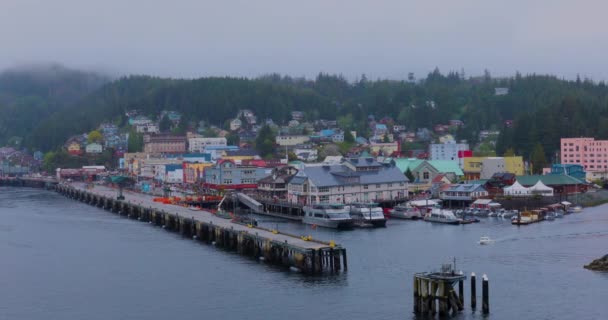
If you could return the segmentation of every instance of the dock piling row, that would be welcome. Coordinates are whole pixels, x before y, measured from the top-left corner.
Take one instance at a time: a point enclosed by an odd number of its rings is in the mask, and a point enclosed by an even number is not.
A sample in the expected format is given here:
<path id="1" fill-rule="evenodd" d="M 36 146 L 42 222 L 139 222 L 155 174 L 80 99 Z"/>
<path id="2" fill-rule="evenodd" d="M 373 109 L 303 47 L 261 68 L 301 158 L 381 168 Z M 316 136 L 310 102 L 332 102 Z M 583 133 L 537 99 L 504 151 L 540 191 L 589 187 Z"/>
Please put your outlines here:
<path id="1" fill-rule="evenodd" d="M 55 189 L 58 193 L 90 205 L 98 207 L 116 214 L 164 228 L 168 231 L 176 232 L 183 236 L 207 243 L 243 255 L 252 257 L 273 264 L 283 266 L 308 274 L 319 274 L 340 272 L 347 270 L 346 249 L 338 246 L 316 242 L 305 242 L 295 237 L 288 237 L 284 234 L 276 236 L 262 228 L 250 228 L 226 223 L 221 226 L 210 221 L 203 221 L 203 218 L 199 217 L 181 215 L 177 212 L 174 213 L 132 202 L 117 199 L 67 185 L 58 185 Z M 298 241 L 309 245 L 305 246 L 297 245 Z"/>

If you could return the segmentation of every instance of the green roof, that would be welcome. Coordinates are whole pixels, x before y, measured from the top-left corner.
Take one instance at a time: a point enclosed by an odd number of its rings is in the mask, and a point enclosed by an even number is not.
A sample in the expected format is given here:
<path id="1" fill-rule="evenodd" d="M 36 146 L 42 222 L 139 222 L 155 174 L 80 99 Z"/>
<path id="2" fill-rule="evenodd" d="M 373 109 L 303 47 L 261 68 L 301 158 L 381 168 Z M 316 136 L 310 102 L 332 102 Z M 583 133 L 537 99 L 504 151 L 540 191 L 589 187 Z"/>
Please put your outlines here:
<path id="1" fill-rule="evenodd" d="M 428 160 L 428 163 L 432 165 L 435 168 L 441 173 L 453 173 L 457 176 L 463 176 L 464 174 L 462 170 L 459 166 L 457 161 L 447 160 Z"/>
<path id="2" fill-rule="evenodd" d="M 557 185 L 570 185 L 583 184 L 585 183 L 573 177 L 565 175 L 553 174 L 549 174 L 547 175 L 533 175 L 517 176 L 516 179 L 519 183 L 525 186 L 531 186 L 535 184 L 541 179 L 542 183 L 548 186 Z"/>
<path id="3" fill-rule="evenodd" d="M 417 159 L 413 158 L 396 158 L 392 160 L 395 161 L 396 166 L 400 171 L 404 173 L 406 172 L 408 168 L 412 171 L 420 165 L 424 160 Z"/>

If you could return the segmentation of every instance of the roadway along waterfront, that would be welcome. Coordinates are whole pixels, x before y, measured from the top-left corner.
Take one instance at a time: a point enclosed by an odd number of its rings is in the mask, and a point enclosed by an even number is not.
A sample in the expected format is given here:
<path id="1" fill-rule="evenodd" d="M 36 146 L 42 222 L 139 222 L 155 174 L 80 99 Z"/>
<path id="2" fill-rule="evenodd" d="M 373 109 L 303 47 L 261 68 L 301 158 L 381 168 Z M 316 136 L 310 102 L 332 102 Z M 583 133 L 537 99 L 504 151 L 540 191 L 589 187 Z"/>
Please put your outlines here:
<path id="1" fill-rule="evenodd" d="M 295 234 L 310 234 L 319 239 L 333 239 L 348 248 L 349 271 L 332 275 L 308 276 L 272 266 L 184 238 L 177 234 L 159 229 L 41 189 L 0 187 L 0 318 L 13 320 L 72 319 L 104 320 L 109 319 L 264 319 L 268 320 L 297 319 L 412 319 L 412 276 L 414 272 L 429 271 L 457 257 L 457 269 L 478 274 L 478 313 L 470 313 L 468 285 L 464 286 L 466 311 L 456 319 L 481 319 L 481 275 L 486 272 L 491 282 L 491 319 L 604 319 L 608 311 L 608 304 L 602 303 L 608 295 L 608 274 L 586 270 L 582 266 L 608 253 L 608 206 L 590 208 L 554 221 L 516 227 L 503 220 L 488 217 L 477 224 L 457 226 L 435 224 L 418 221 L 389 220 L 387 228 L 357 230 L 341 232 L 320 228 L 313 230 L 303 224 L 260 216 L 262 225 Z M 477 241 L 485 234 L 497 241 L 492 245 L 480 246 Z"/>

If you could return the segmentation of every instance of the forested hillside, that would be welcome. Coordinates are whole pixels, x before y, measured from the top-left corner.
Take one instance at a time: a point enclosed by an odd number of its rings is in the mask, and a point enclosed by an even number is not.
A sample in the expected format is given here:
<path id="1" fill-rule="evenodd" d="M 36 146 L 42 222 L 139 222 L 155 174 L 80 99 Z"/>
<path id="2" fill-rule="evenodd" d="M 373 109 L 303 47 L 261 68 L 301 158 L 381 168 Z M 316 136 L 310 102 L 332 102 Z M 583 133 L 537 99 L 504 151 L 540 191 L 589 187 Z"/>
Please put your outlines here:
<path id="1" fill-rule="evenodd" d="M 292 110 L 304 111 L 307 119 L 342 119 L 341 124 L 365 134 L 367 115 L 374 114 L 376 119 L 388 116 L 412 129 L 446 123 L 449 119 L 461 119 L 466 125 L 457 132 L 457 139 L 466 139 L 474 143 L 480 130 L 489 129 L 502 130 L 497 145 L 497 153 L 501 154 L 510 148 L 528 157 L 535 147 L 536 142 L 540 141 L 548 158 L 557 149 L 560 137 L 585 135 L 608 139 L 608 89 L 604 83 L 597 83 L 587 80 L 566 81 L 550 76 L 517 74 L 510 78 L 493 79 L 488 72 L 483 77 L 465 78 L 459 73 L 451 72 L 445 75 L 436 70 L 419 81 L 368 80 L 364 76 L 352 83 L 339 76 L 320 74 L 313 80 L 271 75 L 254 79 L 234 78 L 205 78 L 190 80 L 181 80 L 139 76 L 126 77 L 106 84 L 83 97 L 73 96 L 74 100 L 54 101 L 52 95 L 37 94 L 38 99 L 30 102 L 24 99 L 30 93 L 22 92 L 21 107 L 13 110 L 10 122 L 20 128 L 28 146 L 48 150 L 56 148 L 71 134 L 90 131 L 103 120 L 124 124 L 124 110 L 137 109 L 152 117 L 165 109 L 175 110 L 183 113 L 186 121 L 195 122 L 202 120 L 222 127 L 240 109 L 247 108 L 253 110 L 260 120 L 271 118 L 276 122 L 281 123 L 288 120 Z M 497 87 L 510 88 L 507 95 L 494 95 Z M 503 128 L 505 120 L 514 120 L 512 129 Z M 68 80 L 67 85 L 84 86 L 81 82 L 72 85 Z M 3 142 L 10 138 L 0 133 Z"/>
<path id="2" fill-rule="evenodd" d="M 68 69 L 58 65 L 39 65 L 6 70 L 0 74 L 0 145 L 8 144 L 17 145 L 25 138 L 29 138 L 32 132 L 41 122 L 45 121 L 52 115 L 57 113 L 74 104 L 88 94 L 98 89 L 105 83 L 109 81 L 107 77 L 94 73 Z"/>

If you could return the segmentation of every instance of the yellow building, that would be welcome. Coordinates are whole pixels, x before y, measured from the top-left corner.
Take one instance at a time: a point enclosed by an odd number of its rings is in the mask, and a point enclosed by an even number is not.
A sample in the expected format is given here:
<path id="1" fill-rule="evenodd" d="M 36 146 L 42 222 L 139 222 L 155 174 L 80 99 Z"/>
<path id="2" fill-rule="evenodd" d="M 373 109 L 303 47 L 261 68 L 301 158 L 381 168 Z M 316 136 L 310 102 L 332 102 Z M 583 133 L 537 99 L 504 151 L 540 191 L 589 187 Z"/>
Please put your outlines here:
<path id="1" fill-rule="evenodd" d="M 184 163 L 183 167 L 184 173 L 184 183 L 196 183 L 200 179 L 202 179 L 204 173 L 204 169 L 208 167 L 213 166 L 213 163 Z"/>
<path id="2" fill-rule="evenodd" d="M 505 161 L 505 167 L 507 172 L 512 173 L 518 176 L 524 175 L 524 169 L 523 157 L 519 156 L 511 156 L 509 157 L 504 157 Z"/>
<path id="3" fill-rule="evenodd" d="M 466 180 L 488 179 L 492 174 L 500 172 L 505 172 L 512 173 L 518 176 L 524 175 L 524 169 L 523 158 L 520 156 L 512 156 L 508 157 L 472 157 L 464 158 L 463 165 L 463 169 Z"/>
<path id="4" fill-rule="evenodd" d="M 476 180 L 480 178 L 482 163 L 484 157 L 465 157 L 463 163 L 463 170 L 465 177 L 466 180 Z"/>

